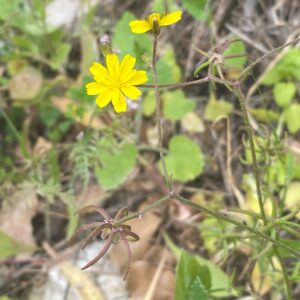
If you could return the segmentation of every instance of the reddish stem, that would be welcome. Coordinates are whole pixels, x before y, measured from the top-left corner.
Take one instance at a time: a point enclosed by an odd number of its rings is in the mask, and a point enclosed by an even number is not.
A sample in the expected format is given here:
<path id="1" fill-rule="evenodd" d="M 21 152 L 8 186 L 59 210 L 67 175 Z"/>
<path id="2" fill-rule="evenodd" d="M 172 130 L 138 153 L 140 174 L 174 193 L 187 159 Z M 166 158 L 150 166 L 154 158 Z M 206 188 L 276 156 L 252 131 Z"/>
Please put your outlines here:
<path id="1" fill-rule="evenodd" d="M 93 259 L 83 267 L 82 266 L 81 270 L 84 270 L 88 268 L 94 264 L 104 256 L 105 254 L 109 249 L 112 243 L 114 235 L 114 232 L 111 232 L 105 244 L 99 254 Z"/>

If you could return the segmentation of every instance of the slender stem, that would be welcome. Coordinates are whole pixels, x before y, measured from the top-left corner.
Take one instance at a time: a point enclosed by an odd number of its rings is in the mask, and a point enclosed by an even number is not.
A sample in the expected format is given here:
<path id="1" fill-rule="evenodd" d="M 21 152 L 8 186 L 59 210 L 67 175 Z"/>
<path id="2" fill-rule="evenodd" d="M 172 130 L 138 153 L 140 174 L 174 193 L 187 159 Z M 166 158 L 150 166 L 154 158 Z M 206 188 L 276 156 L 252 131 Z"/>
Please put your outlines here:
<path id="1" fill-rule="evenodd" d="M 287 250 L 295 256 L 295 257 L 300 258 L 300 253 L 280 242 L 274 239 L 268 235 L 264 233 L 246 225 L 243 223 L 229 217 L 217 211 L 210 209 L 199 204 L 194 203 L 187 199 L 179 195 L 175 194 L 174 196 L 177 200 L 186 205 L 195 209 L 203 212 L 225 222 L 233 224 L 252 233 L 256 236 L 264 239 L 270 242 L 279 247 L 283 248 Z"/>
<path id="2" fill-rule="evenodd" d="M 199 204 L 194 203 L 187 199 L 174 193 L 161 198 L 154 202 L 141 211 L 130 215 L 123 218 L 114 224 L 117 225 L 122 224 L 125 222 L 142 216 L 146 213 L 155 208 L 161 205 L 165 202 L 174 198 L 184 204 L 192 208 L 205 213 L 206 214 L 228 223 L 232 224 L 251 233 L 256 236 L 264 239 L 272 243 L 277 246 L 287 250 L 295 256 L 295 257 L 300 258 L 300 252 L 296 251 L 288 246 L 274 239 L 268 235 L 263 232 L 250 227 L 243 223 L 227 216 L 222 213 L 208 208 Z"/>
<path id="3" fill-rule="evenodd" d="M 267 53 L 252 63 L 242 71 L 239 77 L 239 80 L 243 81 L 246 77 L 245 75 L 255 66 L 260 63 L 267 58 L 271 56 L 277 52 L 283 49 L 300 41 L 300 36 L 293 40 L 278 47 Z"/>
<path id="4" fill-rule="evenodd" d="M 277 247 L 275 245 L 274 247 L 274 252 L 278 259 L 282 270 L 284 282 L 285 282 L 286 289 L 287 295 L 287 300 L 293 300 L 292 292 L 291 287 L 290 281 L 288 275 L 288 273 L 282 258 Z"/>
<path id="5" fill-rule="evenodd" d="M 123 224 L 123 223 L 132 219 L 138 218 L 143 216 L 144 214 L 153 209 L 161 205 L 165 202 L 171 199 L 173 197 L 170 195 L 166 195 L 168 196 L 163 197 L 158 200 L 157 200 L 150 205 L 148 206 L 144 209 L 140 211 L 125 217 L 121 219 L 117 222 L 116 221 L 115 225 Z"/>
<path id="6" fill-rule="evenodd" d="M 210 74 L 209 75 L 203 78 L 197 80 L 189 81 L 181 83 L 169 84 L 157 84 L 157 87 L 160 88 L 181 88 L 194 85 L 198 85 L 209 82 L 209 81 L 213 81 L 217 82 L 221 84 L 226 84 L 232 86 L 234 85 L 234 82 L 232 81 L 222 79 Z M 139 87 L 144 88 L 155 88 L 156 85 L 146 84 L 142 84 L 144 85 L 139 85 Z"/>
<path id="7" fill-rule="evenodd" d="M 205 77 L 197 80 L 195 80 L 181 83 L 169 84 L 158 84 L 157 86 L 160 88 L 182 88 L 187 86 L 196 85 L 197 85 L 208 82 L 210 80 L 208 76 Z M 155 88 L 155 85 L 147 84 L 142 84 L 144 85 L 139 85 L 139 87 L 148 88 Z"/>
<path id="8" fill-rule="evenodd" d="M 158 146 L 160 151 L 160 157 L 163 169 L 164 176 L 169 192 L 171 192 L 171 184 L 169 176 L 167 171 L 166 164 L 164 158 L 162 140 L 162 136 L 161 115 L 161 109 L 160 105 L 161 105 L 159 88 L 158 85 L 158 78 L 156 66 L 156 52 L 157 48 L 158 36 L 154 35 L 153 47 L 152 62 L 152 70 L 154 81 L 155 96 L 156 102 L 156 120 L 157 124 L 158 142 Z"/>
<path id="9" fill-rule="evenodd" d="M 260 181 L 260 175 L 258 166 L 257 161 L 255 147 L 253 132 L 252 128 L 250 124 L 248 113 L 246 108 L 245 101 L 244 97 L 241 91 L 240 87 L 236 88 L 236 93 L 240 103 L 241 109 L 243 116 L 243 118 L 246 128 L 249 141 L 252 159 L 253 169 L 254 167 L 254 173 L 256 185 L 257 194 L 260 211 L 260 212 L 264 225 L 267 225 L 267 219 L 264 211 L 263 200 L 262 191 Z"/>
<path id="10" fill-rule="evenodd" d="M 240 104 L 243 116 L 244 122 L 245 123 L 249 141 L 254 171 L 256 186 L 257 194 L 259 205 L 261 217 L 265 226 L 268 226 L 268 221 L 264 211 L 263 203 L 263 199 L 261 185 L 260 176 L 257 161 L 254 140 L 254 136 L 252 128 L 250 124 L 248 113 L 246 107 L 244 96 L 239 86 L 236 91 Z M 287 271 L 280 253 L 277 248 L 277 244 L 273 243 L 274 247 L 273 246 L 275 256 L 277 257 L 280 263 L 282 270 L 287 293 L 287 299 L 291 300 L 293 299 L 291 290 L 291 286 L 288 275 Z M 270 231 L 268 231 L 266 236 L 270 236 Z M 274 241 L 278 242 L 275 238 Z"/>

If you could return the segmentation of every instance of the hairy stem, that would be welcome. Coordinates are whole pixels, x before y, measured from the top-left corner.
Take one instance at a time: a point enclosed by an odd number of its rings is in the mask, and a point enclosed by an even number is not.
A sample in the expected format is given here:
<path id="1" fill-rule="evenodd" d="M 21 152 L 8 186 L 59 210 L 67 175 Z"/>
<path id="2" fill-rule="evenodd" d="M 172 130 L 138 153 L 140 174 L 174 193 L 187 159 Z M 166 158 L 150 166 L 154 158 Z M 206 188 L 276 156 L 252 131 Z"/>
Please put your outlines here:
<path id="1" fill-rule="evenodd" d="M 209 75 L 205 77 L 200 79 L 184 82 L 180 83 L 168 84 L 157 84 L 157 87 L 160 88 L 172 88 L 174 89 L 181 88 L 194 85 L 198 85 L 212 81 L 222 84 L 226 84 L 231 86 L 234 85 L 234 82 L 232 81 L 222 79 L 217 77 L 213 75 Z M 146 88 L 155 88 L 156 85 L 146 84 L 142 84 L 144 85 L 139 85 L 139 87 Z"/>
<path id="2" fill-rule="evenodd" d="M 225 215 L 224 213 L 213 210 L 201 205 L 192 202 L 188 199 L 174 193 L 171 194 L 157 200 L 147 207 L 140 212 L 134 213 L 121 219 L 114 224 L 117 225 L 122 224 L 127 221 L 133 219 L 137 218 L 143 215 L 153 209 L 161 205 L 165 202 L 169 200 L 174 198 L 180 202 L 196 210 L 200 211 L 217 219 L 234 225 L 251 233 L 255 236 L 259 238 L 265 239 L 267 241 L 272 243 L 276 246 L 280 247 L 288 251 L 296 257 L 300 259 L 300 252 L 296 251 L 288 246 L 273 238 L 263 232 L 250 227 L 245 224 L 230 217 Z"/>
<path id="3" fill-rule="evenodd" d="M 161 105 L 159 88 L 158 85 L 158 78 L 156 64 L 156 56 L 158 37 L 157 35 L 154 35 L 153 47 L 152 62 L 152 70 L 154 81 L 155 96 L 156 102 L 156 118 L 157 126 L 158 140 L 158 144 L 163 171 L 166 184 L 168 188 L 168 191 L 171 192 L 171 184 L 169 176 L 167 171 L 166 164 L 164 158 L 162 140 L 162 136 L 161 115 L 161 109 L 160 105 Z"/>
<path id="4" fill-rule="evenodd" d="M 143 216 L 144 214 L 153 209 L 161 205 L 165 202 L 171 199 L 172 197 L 172 195 L 168 195 L 166 196 L 161 198 L 157 200 L 150 205 L 148 206 L 144 209 L 140 211 L 127 216 L 121 219 L 117 222 L 116 221 L 115 225 L 123 224 L 123 223 L 132 219 L 138 218 Z"/>
<path id="5" fill-rule="evenodd" d="M 267 58 L 273 55 L 277 52 L 300 41 L 300 36 L 293 40 L 278 47 L 267 53 L 252 63 L 242 71 L 239 77 L 239 80 L 243 81 L 247 78 L 246 77 L 245 75 L 255 66 L 260 63 Z"/>
<path id="6" fill-rule="evenodd" d="M 260 176 L 256 155 L 254 140 L 254 136 L 252 128 L 250 124 L 248 113 L 246 107 L 245 98 L 239 86 L 236 90 L 236 93 L 239 100 L 243 116 L 244 123 L 245 123 L 249 141 L 251 154 L 252 158 L 252 164 L 254 169 L 254 173 L 256 185 L 257 194 L 261 217 L 265 226 L 268 226 L 268 221 L 264 209 L 263 204 L 263 200 Z M 274 254 L 278 259 L 280 263 L 282 270 L 287 293 L 287 299 L 292 300 L 291 286 L 288 275 L 287 270 L 280 254 L 277 248 L 277 244 L 273 243 L 274 247 Z M 269 237 L 270 231 L 267 232 Z"/>
<path id="7" fill-rule="evenodd" d="M 186 205 L 195 209 L 203 212 L 220 220 L 233 224 L 242 229 L 244 229 L 250 232 L 256 236 L 264 239 L 270 242 L 279 247 L 283 248 L 287 250 L 295 256 L 295 257 L 300 258 L 300 253 L 280 242 L 274 239 L 268 235 L 260 231 L 248 226 L 241 222 L 231 218 L 217 211 L 208 208 L 198 204 L 194 203 L 187 199 L 177 194 L 173 196 L 177 199 L 177 200 Z"/>
<path id="8" fill-rule="evenodd" d="M 260 212 L 264 225 L 267 225 L 267 219 L 265 213 L 263 204 L 263 200 L 260 177 L 255 148 L 254 137 L 252 128 L 250 124 L 248 113 L 246 107 L 245 100 L 240 88 L 239 86 L 236 90 L 237 97 L 238 97 L 246 129 L 249 141 L 252 160 L 256 185 L 257 194 Z"/>

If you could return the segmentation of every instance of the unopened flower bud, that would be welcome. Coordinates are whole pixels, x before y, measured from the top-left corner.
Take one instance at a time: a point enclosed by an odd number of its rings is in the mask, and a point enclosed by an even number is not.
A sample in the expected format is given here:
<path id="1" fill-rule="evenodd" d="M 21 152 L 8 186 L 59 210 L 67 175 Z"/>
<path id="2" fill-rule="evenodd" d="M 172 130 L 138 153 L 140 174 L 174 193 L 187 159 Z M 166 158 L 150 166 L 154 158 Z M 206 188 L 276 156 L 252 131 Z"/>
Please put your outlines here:
<path id="1" fill-rule="evenodd" d="M 103 56 L 106 57 L 107 55 L 112 53 L 111 44 L 111 42 L 108 36 L 107 35 L 103 35 L 105 36 L 101 37 L 100 42 L 100 50 Z"/>
<path id="2" fill-rule="evenodd" d="M 157 35 L 157 37 L 160 33 L 160 29 L 159 20 L 156 18 L 154 18 L 153 21 L 153 27 L 152 29 L 153 35 Z"/>

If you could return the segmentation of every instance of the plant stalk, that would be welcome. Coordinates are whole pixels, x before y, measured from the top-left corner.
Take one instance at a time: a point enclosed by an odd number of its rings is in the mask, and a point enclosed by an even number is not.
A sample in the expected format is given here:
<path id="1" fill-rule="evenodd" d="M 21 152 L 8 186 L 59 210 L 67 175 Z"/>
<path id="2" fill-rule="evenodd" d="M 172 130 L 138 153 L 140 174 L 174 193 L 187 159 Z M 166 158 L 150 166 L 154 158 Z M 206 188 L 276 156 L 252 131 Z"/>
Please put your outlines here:
<path id="1" fill-rule="evenodd" d="M 236 93 L 239 100 L 242 112 L 244 122 L 246 126 L 247 133 L 250 145 L 250 149 L 252 158 L 252 163 L 254 170 L 255 179 L 256 185 L 256 189 L 261 217 L 265 226 L 268 226 L 268 221 L 264 209 L 263 204 L 263 200 L 260 176 L 256 155 L 254 140 L 254 136 L 252 128 L 250 124 L 248 113 L 246 107 L 245 98 L 239 86 L 236 90 Z M 282 270 L 285 284 L 286 288 L 287 298 L 289 300 L 293 300 L 290 281 L 289 280 L 288 273 L 282 258 L 277 248 L 277 244 L 273 243 L 274 254 L 278 259 L 280 263 Z M 275 238 L 274 241 L 278 242 Z M 271 234 L 268 232 L 268 236 Z"/>
<path id="2" fill-rule="evenodd" d="M 156 54 L 157 50 L 158 36 L 154 35 L 153 47 L 152 60 L 152 70 L 154 81 L 155 96 L 156 102 L 156 116 L 157 128 L 158 140 L 158 144 L 163 171 L 165 180 L 169 193 L 170 193 L 172 189 L 171 184 L 170 178 L 167 171 L 166 164 L 164 158 L 163 148 L 162 141 L 162 136 L 161 115 L 161 105 L 159 88 L 158 83 L 158 78 L 156 64 Z"/>

